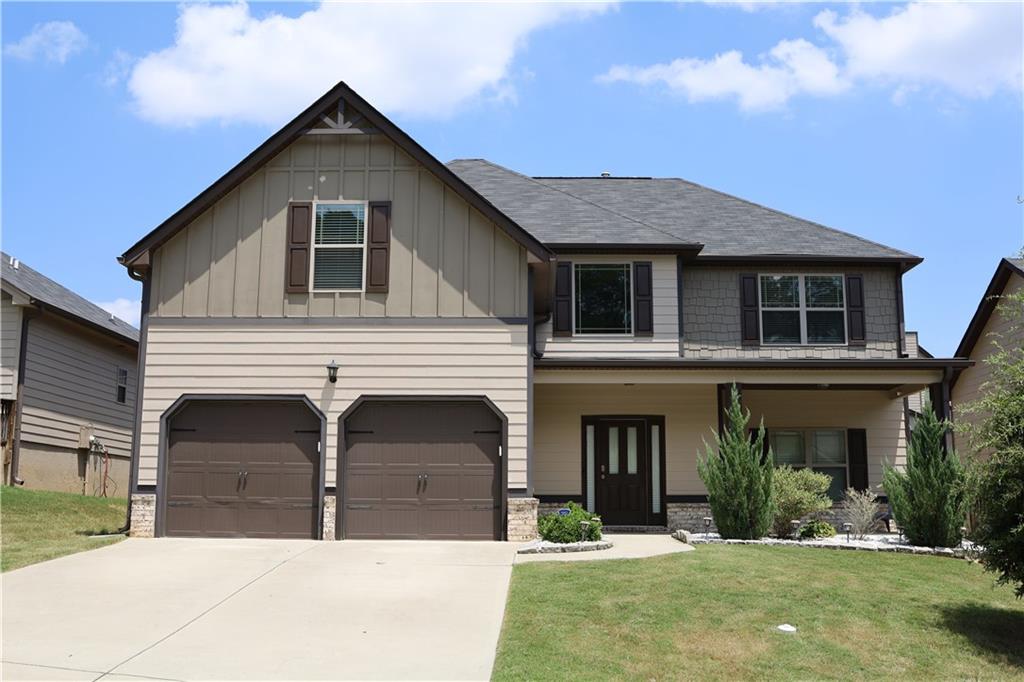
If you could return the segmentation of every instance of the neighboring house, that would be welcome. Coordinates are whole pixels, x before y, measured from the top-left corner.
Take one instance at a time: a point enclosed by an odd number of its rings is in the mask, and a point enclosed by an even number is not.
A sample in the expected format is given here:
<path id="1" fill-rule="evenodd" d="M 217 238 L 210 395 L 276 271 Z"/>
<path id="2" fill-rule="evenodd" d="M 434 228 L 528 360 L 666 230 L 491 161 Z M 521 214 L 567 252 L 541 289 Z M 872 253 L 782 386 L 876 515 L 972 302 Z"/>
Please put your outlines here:
<path id="1" fill-rule="evenodd" d="M 28 488 L 127 497 L 134 425 L 137 372 L 138 330 L 4 252 L 0 266 L 0 340 L 3 346 L 0 361 L 0 397 L 2 401 L 4 482 Z"/>
<path id="2" fill-rule="evenodd" d="M 956 357 L 971 358 L 975 365 L 957 372 L 952 382 L 953 415 L 957 422 L 969 424 L 976 422 L 980 415 L 960 413 L 959 409 L 981 397 L 985 382 L 989 380 L 991 371 L 985 360 L 997 350 L 997 343 L 1004 348 L 1024 348 L 1024 330 L 1019 319 L 1015 329 L 1011 317 L 998 309 L 1001 301 L 1005 301 L 1005 297 L 1024 292 L 1024 259 L 1002 258 L 1000 262 L 956 351 Z M 961 454 L 972 454 L 966 434 L 957 433 L 957 447 Z"/>
<path id="3" fill-rule="evenodd" d="M 479 159 L 442 164 L 344 84 L 338 85 L 119 258 L 131 276 L 144 282 L 139 434 L 132 489 L 133 535 L 377 538 L 528 539 L 536 534 L 536 514 L 575 500 L 600 513 L 608 526 L 701 526 L 709 507 L 695 466 L 698 453 L 722 420 L 723 401 L 734 382 L 756 423 L 764 419 L 778 460 L 831 473 L 836 497 L 844 487 L 877 487 L 885 460 L 901 463 L 905 445 L 903 397 L 924 389 L 947 393 L 950 370 L 970 364 L 965 360 L 910 357 L 905 346 L 901 277 L 921 258 L 675 178 L 531 178 Z"/>

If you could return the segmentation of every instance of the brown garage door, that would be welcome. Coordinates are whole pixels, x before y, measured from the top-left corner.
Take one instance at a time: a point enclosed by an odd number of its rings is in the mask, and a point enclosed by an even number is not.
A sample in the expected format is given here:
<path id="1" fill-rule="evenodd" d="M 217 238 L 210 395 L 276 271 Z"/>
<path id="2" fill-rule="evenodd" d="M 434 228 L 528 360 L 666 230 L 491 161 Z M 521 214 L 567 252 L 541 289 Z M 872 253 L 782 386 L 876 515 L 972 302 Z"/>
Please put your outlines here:
<path id="1" fill-rule="evenodd" d="M 492 540 L 501 538 L 501 471 L 500 460 L 501 422 L 491 410 L 479 403 L 370 403 L 365 404 L 347 419 L 345 435 L 343 521 L 345 538 L 440 539 Z"/>
<path id="2" fill-rule="evenodd" d="M 169 536 L 317 538 L 318 532 L 319 453 L 320 420 L 301 402 L 197 400 L 189 403 L 168 421 L 169 436 L 165 481 L 166 499 L 164 533 Z"/>

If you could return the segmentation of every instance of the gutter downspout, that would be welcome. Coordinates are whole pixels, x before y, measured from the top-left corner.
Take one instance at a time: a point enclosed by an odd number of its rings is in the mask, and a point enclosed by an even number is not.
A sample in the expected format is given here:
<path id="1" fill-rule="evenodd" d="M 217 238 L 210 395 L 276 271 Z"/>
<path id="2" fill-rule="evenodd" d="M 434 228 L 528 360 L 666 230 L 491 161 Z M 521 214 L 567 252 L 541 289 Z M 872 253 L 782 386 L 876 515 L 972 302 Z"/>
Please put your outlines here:
<path id="1" fill-rule="evenodd" d="M 142 414 L 146 349 L 148 334 L 148 324 L 150 300 L 151 280 L 148 271 L 140 274 L 134 271 L 129 266 L 128 273 L 132 279 L 142 282 L 143 286 L 140 317 L 140 333 L 137 362 L 135 419 L 131 453 L 128 496 L 125 523 L 117 532 L 126 534 L 130 531 L 131 523 L 132 497 L 137 493 L 138 483 L 139 454 Z"/>
<path id="2" fill-rule="evenodd" d="M 20 447 L 22 420 L 22 415 L 24 411 L 24 387 L 26 368 L 29 323 L 37 314 L 36 310 L 25 306 L 22 311 L 21 330 L 19 344 L 18 377 L 16 395 L 16 411 L 14 428 L 12 436 L 12 448 L 10 474 L 10 484 L 21 486 L 26 482 L 18 476 L 20 457 Z"/>

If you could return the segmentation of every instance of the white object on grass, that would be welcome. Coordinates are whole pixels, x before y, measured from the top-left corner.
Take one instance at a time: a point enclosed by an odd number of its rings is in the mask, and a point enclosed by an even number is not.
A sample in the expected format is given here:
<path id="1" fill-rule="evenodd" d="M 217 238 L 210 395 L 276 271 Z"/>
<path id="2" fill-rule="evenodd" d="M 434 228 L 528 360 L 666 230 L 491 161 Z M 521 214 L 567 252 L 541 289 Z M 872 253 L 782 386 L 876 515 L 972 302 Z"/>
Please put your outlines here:
<path id="1" fill-rule="evenodd" d="M 789 633 L 793 633 L 797 631 L 797 628 L 789 624 L 782 624 L 776 627 L 779 631 Z"/>

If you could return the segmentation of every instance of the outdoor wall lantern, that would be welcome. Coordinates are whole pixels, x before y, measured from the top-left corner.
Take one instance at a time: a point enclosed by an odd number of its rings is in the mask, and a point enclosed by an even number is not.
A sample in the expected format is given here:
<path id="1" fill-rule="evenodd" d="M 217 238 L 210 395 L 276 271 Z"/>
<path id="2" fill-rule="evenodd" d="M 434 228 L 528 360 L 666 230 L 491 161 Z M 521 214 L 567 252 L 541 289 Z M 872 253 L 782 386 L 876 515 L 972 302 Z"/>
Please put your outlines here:
<path id="1" fill-rule="evenodd" d="M 333 384 L 337 382 L 337 375 L 339 366 L 332 358 L 332 361 L 326 365 L 328 376 L 328 381 Z"/>

